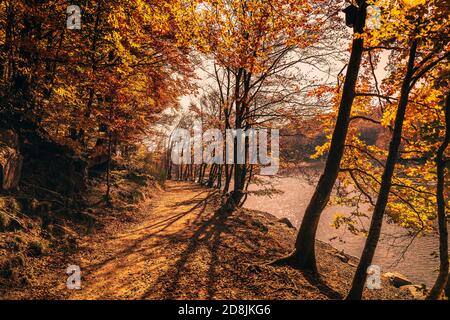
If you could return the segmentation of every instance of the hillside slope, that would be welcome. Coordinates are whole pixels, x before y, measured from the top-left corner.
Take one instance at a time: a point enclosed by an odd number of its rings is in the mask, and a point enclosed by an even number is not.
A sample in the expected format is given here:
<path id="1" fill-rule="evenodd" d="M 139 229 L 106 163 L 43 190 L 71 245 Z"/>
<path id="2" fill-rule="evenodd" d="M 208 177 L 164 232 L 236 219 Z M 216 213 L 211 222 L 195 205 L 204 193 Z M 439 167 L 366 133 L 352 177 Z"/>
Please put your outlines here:
<path id="1" fill-rule="evenodd" d="M 78 248 L 75 253 L 63 256 L 47 256 L 41 259 L 41 268 L 47 275 L 20 289 L 3 292 L 3 298 L 100 299 L 339 299 L 344 296 L 351 282 L 356 262 L 354 258 L 344 256 L 328 245 L 317 242 L 318 262 L 323 278 L 318 280 L 308 274 L 286 267 L 272 267 L 266 263 L 290 251 L 294 242 L 296 230 L 279 221 L 272 215 L 260 211 L 239 210 L 228 217 L 215 213 L 221 199 L 216 190 L 208 189 L 186 182 L 176 182 L 168 181 L 164 190 L 153 190 L 153 194 L 129 220 L 113 221 L 102 230 L 78 239 Z M 365 292 L 365 299 L 407 299 L 412 297 L 383 281 L 383 289 Z M 82 290 L 66 290 L 66 269 L 69 264 L 80 265 L 82 275 Z"/>

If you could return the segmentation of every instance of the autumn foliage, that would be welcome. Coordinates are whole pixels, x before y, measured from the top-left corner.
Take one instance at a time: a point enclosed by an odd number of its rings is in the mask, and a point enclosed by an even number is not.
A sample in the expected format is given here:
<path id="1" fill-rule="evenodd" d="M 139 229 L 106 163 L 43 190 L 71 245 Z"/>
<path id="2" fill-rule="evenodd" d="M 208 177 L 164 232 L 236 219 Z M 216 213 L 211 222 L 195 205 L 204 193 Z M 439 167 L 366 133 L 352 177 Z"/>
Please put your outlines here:
<path id="1" fill-rule="evenodd" d="M 315 0 L 93 0 L 73 1 L 7 0 L 0 3 L 0 127 L 17 132 L 26 158 L 39 158 L 28 145 L 39 142 L 37 149 L 45 147 L 47 154 L 67 157 L 77 172 L 105 164 L 108 202 L 110 190 L 110 171 L 113 158 L 126 159 L 133 153 L 146 163 L 157 157 L 164 168 L 160 178 L 190 180 L 222 191 L 221 212 L 228 214 L 242 207 L 249 193 L 249 185 L 258 181 L 258 166 L 249 163 L 247 139 L 245 164 L 194 164 L 174 166 L 170 160 L 170 132 L 175 128 L 193 129 L 194 120 L 200 121 L 203 128 L 235 129 L 279 128 L 286 137 L 298 135 L 311 142 L 307 147 L 316 147 L 310 159 L 325 158 L 325 167 L 309 205 L 292 254 L 273 262 L 316 272 L 314 241 L 321 213 L 328 203 L 351 206 L 355 210 L 349 215 L 336 215 L 334 225 L 369 237 L 348 298 L 361 299 L 367 266 L 371 264 L 383 221 L 399 225 L 413 237 L 425 236 L 438 229 L 440 236 L 440 273 L 430 297 L 438 299 L 449 276 L 447 222 L 449 211 L 449 119 L 450 33 L 448 1 L 378 0 L 335 1 Z M 79 5 L 82 10 L 82 28 L 75 31 L 66 28 L 68 5 Z M 296 155 L 306 156 L 300 145 L 287 139 L 281 143 L 292 144 L 280 157 L 296 165 Z M 371 225 L 365 228 L 357 222 L 363 217 L 372 219 Z M 146 148 L 150 141 L 158 147 L 151 156 Z M 345 18 L 341 10 L 349 6 L 351 13 Z M 363 203 L 369 206 L 369 213 L 359 211 Z M 374 17 L 370 8 L 379 8 L 379 15 Z M 179 102 L 190 95 L 190 105 Z M 237 150 L 236 139 L 229 143 Z"/>

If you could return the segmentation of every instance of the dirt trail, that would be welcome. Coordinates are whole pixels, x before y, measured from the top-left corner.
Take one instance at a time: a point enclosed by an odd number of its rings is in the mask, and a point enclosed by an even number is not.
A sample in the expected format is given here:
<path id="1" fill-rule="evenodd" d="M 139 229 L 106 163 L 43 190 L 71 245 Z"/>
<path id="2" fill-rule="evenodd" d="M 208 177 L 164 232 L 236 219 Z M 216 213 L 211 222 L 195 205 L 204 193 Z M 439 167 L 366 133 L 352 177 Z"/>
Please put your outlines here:
<path id="1" fill-rule="evenodd" d="M 153 199 L 154 208 L 148 208 L 144 221 L 102 243 L 84 243 L 80 247 L 98 247 L 94 250 L 97 257 L 83 254 L 80 259 L 80 264 L 82 272 L 82 290 L 76 292 L 69 297 L 72 299 L 146 298 L 153 294 L 147 290 L 154 287 L 162 272 L 167 271 L 169 265 L 174 262 L 174 239 L 187 240 L 193 236 L 196 228 L 192 228 L 192 223 L 199 220 L 208 202 L 208 198 L 213 191 L 196 186 L 190 183 L 168 181 L 165 190 L 159 197 Z"/>
<path id="2" fill-rule="evenodd" d="M 68 291 L 60 281 L 57 290 L 65 299 L 332 299 L 341 299 L 349 288 L 357 261 L 341 261 L 335 249 L 321 242 L 317 242 L 319 269 L 323 277 L 318 279 L 310 275 L 288 267 L 270 267 L 266 262 L 291 252 L 296 230 L 279 221 L 270 214 L 259 211 L 241 209 L 228 216 L 216 212 L 220 201 L 216 190 L 204 188 L 192 183 L 168 181 L 164 191 L 156 192 L 142 212 L 135 212 L 135 223 L 126 223 L 120 232 L 110 230 L 86 237 L 80 243 L 79 251 L 68 263 L 80 265 L 82 274 L 82 291 Z M 364 293 L 367 299 L 401 299 L 407 296 L 384 282 L 383 289 Z"/>

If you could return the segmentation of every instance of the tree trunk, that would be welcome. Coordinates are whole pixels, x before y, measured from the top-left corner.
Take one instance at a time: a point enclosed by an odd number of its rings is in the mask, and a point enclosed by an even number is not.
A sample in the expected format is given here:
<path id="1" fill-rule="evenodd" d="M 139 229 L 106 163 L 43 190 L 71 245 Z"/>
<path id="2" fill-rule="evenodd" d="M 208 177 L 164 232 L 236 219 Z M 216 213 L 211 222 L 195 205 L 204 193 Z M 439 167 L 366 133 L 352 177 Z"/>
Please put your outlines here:
<path id="1" fill-rule="evenodd" d="M 249 166 L 250 168 L 248 178 L 245 187 L 245 193 L 243 198 L 240 204 L 241 207 L 245 202 L 247 200 L 248 194 L 248 189 L 252 179 L 253 175 L 253 166 L 251 163 Z"/>
<path id="2" fill-rule="evenodd" d="M 233 140 L 234 157 L 233 161 L 234 165 L 234 184 L 233 189 L 231 193 L 226 202 L 225 206 L 226 210 L 234 210 L 237 206 L 243 196 L 243 187 L 244 187 L 242 179 L 243 169 L 243 164 L 238 164 L 238 139 L 236 136 Z M 240 68 L 237 74 L 236 73 L 235 86 L 234 100 L 235 106 L 235 118 L 234 129 L 242 129 L 242 109 L 243 109 L 241 96 L 241 83 L 242 79 L 245 79 L 245 69 Z"/>
<path id="3" fill-rule="evenodd" d="M 172 180 L 172 162 L 169 160 L 166 161 L 167 171 L 167 178 L 170 180 Z"/>
<path id="4" fill-rule="evenodd" d="M 411 46 L 406 74 L 402 85 L 401 94 L 397 110 L 392 138 L 390 143 L 388 155 L 384 171 L 382 177 L 379 193 L 374 209 L 368 235 L 363 252 L 352 283 L 352 286 L 346 299 L 352 300 L 355 299 L 361 299 L 365 283 L 367 269 L 371 264 L 380 235 L 385 209 L 387 204 L 391 186 L 392 178 L 397 160 L 401 142 L 401 138 L 406 108 L 408 103 L 409 89 L 414 71 L 414 63 L 417 46 L 417 42 L 415 39 Z"/>
<path id="5" fill-rule="evenodd" d="M 330 146 L 329 152 L 323 173 L 320 178 L 313 195 L 305 211 L 301 226 L 297 236 L 294 252 L 290 255 L 274 262 L 274 264 L 288 264 L 301 269 L 317 272 L 315 256 L 315 243 L 316 233 L 321 214 L 328 202 L 335 182 L 337 178 L 341 161 L 344 151 L 344 146 L 350 120 L 351 109 L 355 95 L 355 88 L 360 67 L 363 50 L 363 40 L 360 38 L 354 38 L 352 42 L 352 51 L 350 57 L 345 80 L 337 118 Z M 358 12 L 354 29 L 354 33 L 361 33 L 365 25 L 366 11 L 366 2 L 362 1 Z"/>
<path id="6" fill-rule="evenodd" d="M 112 147 L 112 135 L 113 134 L 109 133 L 108 152 L 107 171 L 107 175 L 106 173 L 107 179 L 107 188 L 105 198 L 108 205 L 111 203 L 110 194 L 110 175 L 111 167 Z"/>
<path id="7" fill-rule="evenodd" d="M 445 137 L 437 152 L 436 158 L 437 182 L 436 188 L 437 202 L 437 210 L 439 230 L 439 241 L 440 265 L 439 274 L 427 298 L 435 300 L 439 298 L 448 280 L 449 270 L 448 239 L 447 223 L 446 218 L 445 209 L 446 201 L 444 197 L 445 165 L 444 153 L 450 142 L 450 94 L 447 94 L 444 110 L 445 116 Z"/>
<path id="8" fill-rule="evenodd" d="M 214 186 L 214 182 L 216 178 L 217 174 L 218 165 L 214 163 L 211 167 L 208 179 L 208 184 L 206 185 L 210 188 L 212 188 Z"/>
<path id="9" fill-rule="evenodd" d="M 235 159 L 234 172 L 234 186 L 230 196 L 227 202 L 226 207 L 228 209 L 233 210 L 237 208 L 241 202 L 244 196 L 245 181 L 246 173 L 246 164 L 238 164 Z M 234 148 L 237 150 L 237 147 Z"/>
<path id="10" fill-rule="evenodd" d="M 20 179 L 22 168 L 23 157 L 18 151 L 19 139 L 17 134 L 12 130 L 0 130 L 0 190 L 9 190 L 17 187 Z"/>
<path id="11" fill-rule="evenodd" d="M 222 177 L 223 169 L 223 165 L 220 165 L 218 173 L 216 188 L 218 188 L 220 190 L 222 186 Z"/>
<path id="12" fill-rule="evenodd" d="M 203 180 L 204 174 L 205 173 L 207 164 L 202 164 L 200 165 L 199 174 L 198 183 L 201 184 L 203 184 Z"/>
<path id="13" fill-rule="evenodd" d="M 189 164 L 187 164 L 185 165 L 183 180 L 188 181 L 189 173 Z"/>
<path id="14" fill-rule="evenodd" d="M 0 190 L 9 190 L 17 187 L 19 183 L 21 174 L 22 164 L 23 157 L 16 150 L 5 145 L 0 144 Z"/>
<path id="15" fill-rule="evenodd" d="M 192 181 L 195 182 L 197 181 L 197 177 L 199 170 L 198 165 L 193 165 L 193 174 Z"/>
<path id="16" fill-rule="evenodd" d="M 450 283 L 449 278 L 450 280 L 450 274 L 447 280 L 447 283 L 444 290 L 447 297 L 449 298 L 450 296 Z"/>
<path id="17" fill-rule="evenodd" d="M 233 172 L 234 165 L 225 164 L 225 172 L 226 176 L 225 179 L 225 183 L 223 191 L 224 194 L 226 194 L 228 193 L 231 180 L 231 179 Z"/>

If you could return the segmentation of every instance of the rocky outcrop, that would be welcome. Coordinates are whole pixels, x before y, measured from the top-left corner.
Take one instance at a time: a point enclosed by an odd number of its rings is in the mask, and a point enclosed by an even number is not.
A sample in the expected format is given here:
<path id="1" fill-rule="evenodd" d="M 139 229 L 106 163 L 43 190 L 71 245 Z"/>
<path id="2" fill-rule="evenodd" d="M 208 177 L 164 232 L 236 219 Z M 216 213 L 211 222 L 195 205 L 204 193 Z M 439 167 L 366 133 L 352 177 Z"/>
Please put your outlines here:
<path id="1" fill-rule="evenodd" d="M 60 144 L 47 137 L 47 135 L 30 130 L 22 130 L 20 138 L 21 138 L 20 150 L 24 157 L 23 166 L 23 182 L 37 188 L 37 191 L 43 196 L 49 192 L 55 192 L 62 195 L 72 197 L 85 190 L 87 175 L 87 164 L 85 160 L 76 154 L 68 147 Z"/>
<path id="2" fill-rule="evenodd" d="M 339 252 L 339 251 L 334 253 L 334 256 L 341 260 L 342 262 L 347 263 L 348 263 L 350 259 L 349 256 L 348 256 L 343 252 Z"/>
<path id="3" fill-rule="evenodd" d="M 405 285 L 400 287 L 400 290 L 409 292 L 414 298 L 414 299 L 423 300 L 426 298 L 426 289 L 424 285 L 415 285 L 411 284 L 409 285 Z"/>
<path id="4" fill-rule="evenodd" d="M 399 288 L 403 286 L 412 285 L 412 282 L 407 278 L 403 275 L 399 273 L 395 272 L 388 272 L 383 274 L 383 277 L 387 278 L 393 286 Z"/>
<path id="5" fill-rule="evenodd" d="M 284 217 L 286 218 L 282 218 L 278 220 L 278 222 L 284 224 L 290 228 L 296 229 L 295 228 L 295 227 L 288 218 Z"/>

